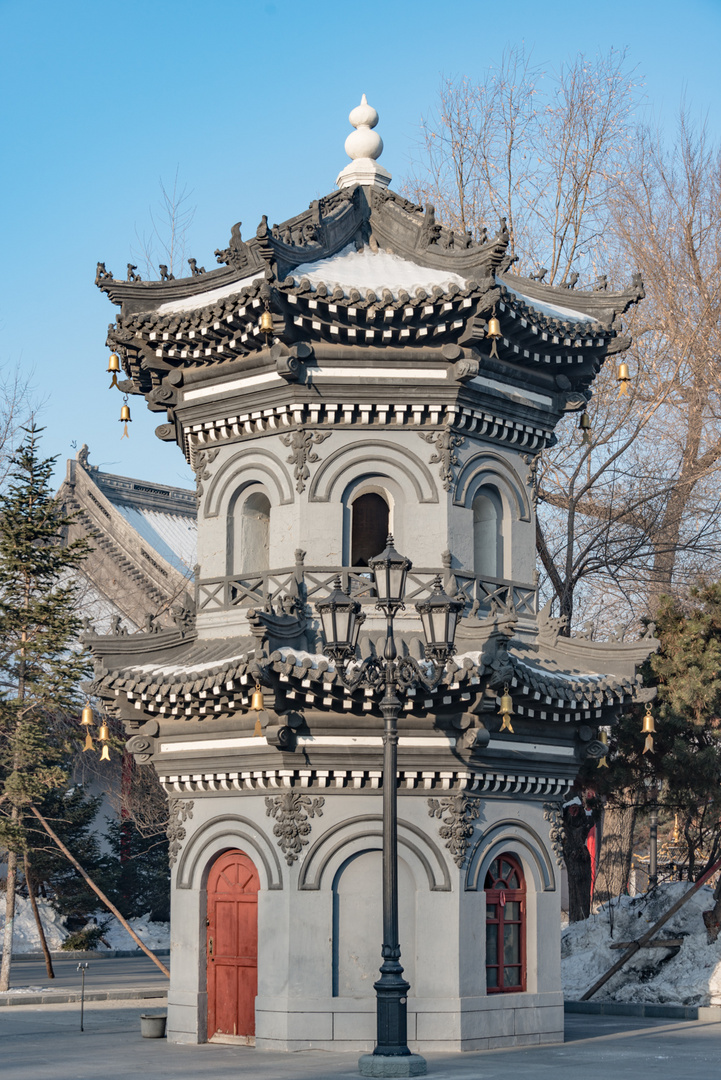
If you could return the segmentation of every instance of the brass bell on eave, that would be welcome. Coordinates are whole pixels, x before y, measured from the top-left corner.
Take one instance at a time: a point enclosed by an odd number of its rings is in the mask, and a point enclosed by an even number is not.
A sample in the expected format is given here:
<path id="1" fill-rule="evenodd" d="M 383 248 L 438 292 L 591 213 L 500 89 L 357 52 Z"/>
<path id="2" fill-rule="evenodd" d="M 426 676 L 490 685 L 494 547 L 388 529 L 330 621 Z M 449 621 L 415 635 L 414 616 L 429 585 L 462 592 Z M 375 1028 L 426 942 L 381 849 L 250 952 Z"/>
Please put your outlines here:
<path id="1" fill-rule="evenodd" d="M 618 367 L 617 380 L 620 386 L 619 395 L 629 395 L 629 386 L 631 379 L 627 362 L 621 362 Z"/>
<path id="2" fill-rule="evenodd" d="M 649 705 L 647 705 L 645 714 L 643 718 L 642 728 L 642 732 L 646 737 L 643 753 L 652 752 L 654 748 L 654 744 L 653 735 L 656 731 L 654 718 Z"/>
<path id="3" fill-rule="evenodd" d="M 101 726 L 98 735 L 98 740 L 103 744 L 100 759 L 102 761 L 109 761 L 110 760 L 108 743 L 110 739 L 108 725 L 106 721 L 104 721 Z"/>
<path id="4" fill-rule="evenodd" d="M 504 692 L 501 698 L 499 714 L 502 718 L 502 723 L 499 730 L 514 733 L 510 718 L 514 714 L 512 697 L 509 692 L 508 684 L 504 688 Z"/>
<path id="5" fill-rule="evenodd" d="M 266 309 L 261 315 L 260 324 L 260 329 L 264 334 L 269 335 L 273 332 L 273 319 L 270 310 Z"/>
<path id="6" fill-rule="evenodd" d="M 599 733 L 599 741 L 604 744 L 604 746 L 608 747 L 608 738 L 607 734 L 605 730 L 601 730 Z M 605 754 L 600 757 L 598 761 L 597 768 L 608 768 L 608 765 Z"/>
<path id="7" fill-rule="evenodd" d="M 590 445 L 591 441 L 591 421 L 586 410 L 584 410 L 580 416 L 578 428 L 582 433 L 582 442 L 586 444 Z"/>
<path id="8" fill-rule="evenodd" d="M 487 335 L 491 340 L 492 344 L 491 347 L 490 356 L 498 358 L 497 345 L 497 340 L 502 336 L 500 323 L 495 314 L 488 320 L 487 329 Z"/>
<path id="9" fill-rule="evenodd" d="M 80 724 L 88 729 L 94 724 L 94 716 L 92 708 L 89 702 L 86 702 L 81 714 Z M 94 749 L 93 739 L 89 730 L 86 730 L 85 743 L 84 742 L 83 752 L 90 751 Z"/>
<path id="10" fill-rule="evenodd" d="M 127 424 L 132 422 L 130 413 L 130 409 L 127 403 L 124 403 L 121 407 L 119 422 L 123 423 L 124 426 L 121 438 L 129 437 L 128 432 Z"/>
<path id="11" fill-rule="evenodd" d="M 112 374 L 112 380 L 109 388 L 118 387 L 118 381 L 117 374 L 121 371 L 120 358 L 116 353 L 112 353 L 109 358 L 107 372 Z"/>

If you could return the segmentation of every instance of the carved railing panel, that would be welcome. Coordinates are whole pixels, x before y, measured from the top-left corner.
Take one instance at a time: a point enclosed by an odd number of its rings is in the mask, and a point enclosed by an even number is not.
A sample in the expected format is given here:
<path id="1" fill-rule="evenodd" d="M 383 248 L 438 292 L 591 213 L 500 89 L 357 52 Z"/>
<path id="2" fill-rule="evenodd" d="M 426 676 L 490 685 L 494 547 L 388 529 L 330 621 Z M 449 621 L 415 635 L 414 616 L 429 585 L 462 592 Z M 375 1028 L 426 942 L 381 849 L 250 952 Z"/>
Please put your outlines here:
<path id="1" fill-rule="evenodd" d="M 305 566 L 298 573 L 298 567 L 288 567 L 245 575 L 236 575 L 198 580 L 198 611 L 213 611 L 236 607 L 264 606 L 268 603 L 274 604 L 283 596 L 301 594 L 301 599 L 314 604 L 332 590 L 335 577 L 340 575 L 343 589 L 362 603 L 372 604 L 376 601 L 372 573 L 365 567 Z M 449 579 L 457 596 L 465 600 L 466 610 L 490 609 L 493 603 L 505 608 L 511 600 L 519 614 L 533 614 L 537 609 L 537 591 L 534 585 L 478 576 L 460 571 L 450 572 L 441 568 L 420 568 L 411 570 L 407 579 L 406 603 L 411 605 L 428 594 L 434 577 L 440 573 L 449 589 Z"/>

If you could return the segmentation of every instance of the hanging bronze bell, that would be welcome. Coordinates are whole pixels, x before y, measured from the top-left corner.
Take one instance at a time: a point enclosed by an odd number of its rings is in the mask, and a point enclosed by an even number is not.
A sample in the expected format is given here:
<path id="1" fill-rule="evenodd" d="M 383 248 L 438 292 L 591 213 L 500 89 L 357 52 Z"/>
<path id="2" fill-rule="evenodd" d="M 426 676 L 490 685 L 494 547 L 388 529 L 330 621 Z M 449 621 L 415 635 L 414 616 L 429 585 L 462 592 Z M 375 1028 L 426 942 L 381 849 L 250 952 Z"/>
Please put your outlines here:
<path id="1" fill-rule="evenodd" d="M 654 718 L 649 705 L 647 705 L 645 714 L 643 718 L 642 728 L 642 732 L 646 737 L 643 753 L 652 752 L 654 748 L 653 734 L 656 731 Z"/>
<path id="2" fill-rule="evenodd" d="M 505 731 L 514 732 L 510 719 L 514 712 L 513 707 L 513 702 L 507 684 L 501 698 L 499 714 L 502 718 L 502 723 L 499 731 Z"/>
<path id="3" fill-rule="evenodd" d="M 499 319 L 494 315 L 488 320 L 487 329 L 487 335 L 492 341 L 490 356 L 498 358 L 497 345 L 497 339 L 502 337 Z"/>
<path id="4" fill-rule="evenodd" d="M 94 725 L 94 716 L 92 708 L 89 702 L 86 703 L 82 710 L 80 724 L 87 727 Z"/>
<path id="5" fill-rule="evenodd" d="M 108 724 L 104 720 L 100 727 L 98 735 L 98 740 L 103 744 L 102 747 L 100 759 L 102 761 L 110 761 L 108 742 L 110 738 Z"/>
<path id="6" fill-rule="evenodd" d="M 251 700 L 250 709 L 253 711 L 259 711 L 264 710 L 264 700 L 262 691 L 259 683 L 257 681 L 255 687 Z"/>
<path id="7" fill-rule="evenodd" d="M 620 386 L 619 395 L 629 395 L 629 386 L 631 379 L 628 364 L 624 362 L 621 362 L 618 367 L 617 380 Z"/>
<path id="8" fill-rule="evenodd" d="M 271 334 L 273 330 L 273 320 L 271 312 L 267 309 L 261 314 L 260 325 L 261 332 L 267 335 Z"/>
<path id="9" fill-rule="evenodd" d="M 109 358 L 107 372 L 112 374 L 112 380 L 109 388 L 118 387 L 118 383 L 117 374 L 121 371 L 120 358 L 116 353 L 112 353 Z"/>
<path id="10" fill-rule="evenodd" d="M 124 426 L 121 438 L 129 437 L 128 432 L 127 424 L 132 422 L 129 407 L 126 403 L 121 406 L 121 411 L 119 420 Z"/>
<path id="11" fill-rule="evenodd" d="M 584 410 L 580 416 L 578 428 L 582 433 L 582 442 L 589 445 L 591 444 L 591 421 L 586 410 Z"/>
<path id="12" fill-rule="evenodd" d="M 604 746 L 608 747 L 608 738 L 607 734 L 605 730 L 601 730 L 599 734 L 599 741 L 604 744 Z M 608 768 L 608 765 L 605 754 L 600 757 L 598 761 L 597 768 Z"/>

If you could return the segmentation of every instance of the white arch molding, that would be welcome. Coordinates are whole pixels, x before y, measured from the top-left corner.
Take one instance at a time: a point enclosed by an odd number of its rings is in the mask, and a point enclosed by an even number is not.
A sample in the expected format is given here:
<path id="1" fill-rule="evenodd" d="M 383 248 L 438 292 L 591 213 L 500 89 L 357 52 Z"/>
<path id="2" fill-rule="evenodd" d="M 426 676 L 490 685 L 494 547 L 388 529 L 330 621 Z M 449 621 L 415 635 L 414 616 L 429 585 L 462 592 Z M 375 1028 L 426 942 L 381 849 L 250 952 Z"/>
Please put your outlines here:
<path id="1" fill-rule="evenodd" d="M 294 502 L 295 495 L 292 479 L 288 470 L 279 457 L 265 448 L 255 446 L 241 449 L 227 459 L 214 475 L 203 500 L 203 516 L 207 518 L 216 517 L 225 512 L 230 501 L 244 488 L 254 483 L 262 485 L 272 504 L 286 505 Z"/>
<path id="2" fill-rule="evenodd" d="M 326 830 L 313 844 L 303 860 L 297 886 L 301 891 L 317 891 L 330 888 L 338 870 L 351 856 L 367 851 L 382 851 L 382 829 L 383 819 L 381 814 L 363 814 L 339 823 Z M 451 879 L 443 854 L 427 834 L 412 823 L 398 819 L 398 846 L 403 858 L 412 870 L 418 888 L 424 881 L 430 891 L 451 892 Z"/>
<path id="3" fill-rule="evenodd" d="M 532 507 L 529 492 L 526 485 L 512 464 L 501 455 L 488 450 L 484 450 L 467 458 L 458 475 L 453 498 L 454 504 L 465 507 L 471 507 L 476 494 L 481 487 L 495 488 L 519 520 L 530 521 L 532 516 Z"/>
<path id="4" fill-rule="evenodd" d="M 483 832 L 474 845 L 469 855 L 466 871 L 464 887 L 466 891 L 482 890 L 486 872 L 494 858 L 506 851 L 517 855 L 529 869 L 537 892 L 554 892 L 557 887 L 556 877 L 552 860 L 545 844 L 537 832 L 527 824 L 517 819 L 509 819 L 495 823 Z"/>
<path id="5" fill-rule="evenodd" d="M 365 477 L 370 483 L 381 482 L 384 476 L 396 481 L 402 489 L 408 487 L 415 492 L 418 503 L 439 503 L 437 486 L 430 471 L 417 454 L 400 445 L 381 439 L 365 439 L 341 447 L 326 457 L 315 473 L 310 485 L 308 498 L 309 502 L 329 502 L 338 498 L 338 488 L 347 489 L 352 482 Z"/>
<path id="6" fill-rule="evenodd" d="M 226 850 L 239 849 L 246 852 L 257 866 L 262 890 L 279 890 L 283 888 L 282 871 L 276 848 L 269 837 L 251 820 L 236 814 L 222 814 L 201 825 L 185 843 L 176 871 L 176 888 L 181 889 L 198 889 L 204 887 L 209 869 L 216 858 Z"/>

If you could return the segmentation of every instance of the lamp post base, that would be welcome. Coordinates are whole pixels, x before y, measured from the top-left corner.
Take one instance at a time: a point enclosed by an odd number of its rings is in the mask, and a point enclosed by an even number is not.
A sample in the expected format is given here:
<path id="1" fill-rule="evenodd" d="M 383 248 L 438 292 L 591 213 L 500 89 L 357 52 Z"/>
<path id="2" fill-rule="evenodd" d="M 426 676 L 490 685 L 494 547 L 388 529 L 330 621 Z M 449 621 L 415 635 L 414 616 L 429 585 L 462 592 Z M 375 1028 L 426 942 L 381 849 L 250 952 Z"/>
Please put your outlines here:
<path id="1" fill-rule="evenodd" d="M 415 1054 L 397 1055 L 383 1055 L 370 1053 L 363 1055 L 359 1058 L 359 1071 L 361 1076 L 378 1077 L 405 1077 L 424 1076 L 427 1072 L 427 1061 L 420 1055 Z"/>

